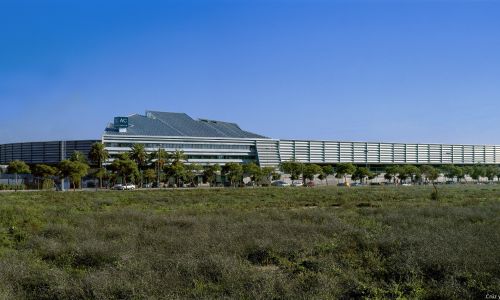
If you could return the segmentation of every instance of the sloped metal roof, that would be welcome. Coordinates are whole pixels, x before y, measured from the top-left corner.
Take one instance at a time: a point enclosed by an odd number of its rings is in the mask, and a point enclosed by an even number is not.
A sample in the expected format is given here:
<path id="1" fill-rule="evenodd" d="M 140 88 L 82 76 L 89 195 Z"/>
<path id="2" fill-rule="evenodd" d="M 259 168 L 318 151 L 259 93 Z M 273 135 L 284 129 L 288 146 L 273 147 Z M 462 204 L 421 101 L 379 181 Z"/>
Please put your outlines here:
<path id="1" fill-rule="evenodd" d="M 105 134 L 126 135 L 165 136 L 211 137 L 244 138 L 267 138 L 267 137 L 246 131 L 242 130 L 237 124 L 233 123 L 203 119 L 195 120 L 184 113 L 161 112 L 155 111 L 147 111 L 145 116 L 137 114 L 129 116 L 129 126 L 126 132 L 121 132 L 110 124 L 105 130 Z"/>

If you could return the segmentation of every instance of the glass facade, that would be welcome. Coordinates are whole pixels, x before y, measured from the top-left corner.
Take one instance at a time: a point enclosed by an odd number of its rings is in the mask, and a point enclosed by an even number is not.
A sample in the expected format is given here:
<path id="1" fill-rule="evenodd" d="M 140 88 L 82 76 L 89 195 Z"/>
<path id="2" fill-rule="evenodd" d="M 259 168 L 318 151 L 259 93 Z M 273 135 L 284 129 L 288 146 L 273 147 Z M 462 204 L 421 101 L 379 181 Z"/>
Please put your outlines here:
<path id="1" fill-rule="evenodd" d="M 175 149 L 219 149 L 242 150 L 246 150 L 251 151 L 255 150 L 255 147 L 250 145 L 245 145 L 223 144 L 204 144 L 182 143 L 141 143 L 147 148 L 152 148 Z M 105 145 L 107 147 L 132 147 L 133 143 L 120 143 L 106 142 Z"/>

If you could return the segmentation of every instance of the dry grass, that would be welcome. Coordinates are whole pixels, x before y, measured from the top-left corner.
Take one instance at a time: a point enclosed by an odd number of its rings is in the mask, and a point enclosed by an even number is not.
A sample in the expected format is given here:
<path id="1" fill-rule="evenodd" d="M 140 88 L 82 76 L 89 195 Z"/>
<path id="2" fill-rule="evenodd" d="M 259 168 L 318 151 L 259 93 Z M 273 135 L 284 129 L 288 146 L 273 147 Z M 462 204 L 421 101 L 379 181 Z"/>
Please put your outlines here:
<path id="1" fill-rule="evenodd" d="M 0 193 L 0 299 L 111 299 L 176 298 L 235 298 L 258 299 L 283 298 L 394 298 L 463 299 L 484 298 L 487 292 L 500 293 L 500 200 L 500 186 L 458 186 L 441 188 L 441 202 L 428 200 L 431 191 L 429 187 L 315 188 L 261 188 L 196 190 L 78 193 Z"/>

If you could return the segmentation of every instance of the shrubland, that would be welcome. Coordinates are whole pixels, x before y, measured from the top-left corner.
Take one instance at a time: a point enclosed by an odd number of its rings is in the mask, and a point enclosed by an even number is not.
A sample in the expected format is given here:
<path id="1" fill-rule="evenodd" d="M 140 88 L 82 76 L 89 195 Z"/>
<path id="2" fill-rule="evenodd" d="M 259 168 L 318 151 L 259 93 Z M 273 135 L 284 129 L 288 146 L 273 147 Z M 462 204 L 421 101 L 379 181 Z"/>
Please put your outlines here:
<path id="1" fill-rule="evenodd" d="M 500 188 L 495 185 L 456 185 L 439 187 L 440 201 L 428 200 L 433 188 L 428 186 L 405 187 L 243 188 L 142 191 L 61 192 L 0 192 L 0 299 L 111 299 L 208 298 L 279 299 L 292 298 L 465 299 L 484 298 L 487 293 L 500 293 Z"/>

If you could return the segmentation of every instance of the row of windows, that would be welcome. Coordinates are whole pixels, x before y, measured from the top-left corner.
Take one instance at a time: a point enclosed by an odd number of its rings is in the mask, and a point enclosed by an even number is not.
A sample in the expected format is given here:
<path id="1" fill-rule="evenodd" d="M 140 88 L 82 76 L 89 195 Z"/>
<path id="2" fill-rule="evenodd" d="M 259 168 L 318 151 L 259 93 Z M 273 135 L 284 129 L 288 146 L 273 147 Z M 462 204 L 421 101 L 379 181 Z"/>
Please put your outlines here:
<path id="1" fill-rule="evenodd" d="M 232 159 L 251 160 L 255 160 L 255 156 L 241 156 L 223 155 L 188 155 L 188 160 L 191 159 Z"/>
<path id="2" fill-rule="evenodd" d="M 179 149 L 231 149 L 246 150 L 250 150 L 254 151 L 255 147 L 250 145 L 240 145 L 218 144 L 185 144 L 163 143 L 159 144 L 153 143 L 142 144 L 147 148 L 156 148 Z M 105 147 L 132 147 L 133 143 L 105 143 Z"/>
<path id="3" fill-rule="evenodd" d="M 251 155 L 187 155 L 187 159 L 190 160 L 194 159 L 203 160 L 232 160 L 255 160 L 256 158 L 255 156 Z M 110 156 L 113 158 L 117 158 L 119 155 L 117 154 L 115 154 Z"/>

